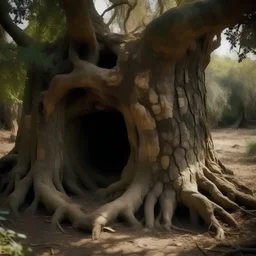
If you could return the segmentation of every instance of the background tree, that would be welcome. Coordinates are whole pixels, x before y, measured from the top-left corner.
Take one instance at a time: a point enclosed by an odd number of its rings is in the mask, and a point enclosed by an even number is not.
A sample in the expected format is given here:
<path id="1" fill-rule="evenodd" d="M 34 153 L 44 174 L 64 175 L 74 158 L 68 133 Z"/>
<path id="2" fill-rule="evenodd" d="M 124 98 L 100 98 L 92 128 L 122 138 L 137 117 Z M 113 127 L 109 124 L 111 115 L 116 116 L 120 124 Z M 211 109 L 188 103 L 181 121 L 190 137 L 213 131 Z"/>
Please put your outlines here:
<path id="1" fill-rule="evenodd" d="M 229 102 L 230 92 L 223 82 L 223 79 L 227 77 L 232 66 L 233 62 L 225 58 L 218 57 L 217 55 L 213 55 L 210 63 L 206 70 L 206 77 L 207 99 L 207 103 L 209 119 L 211 125 L 215 127 L 219 125 L 219 124 L 223 119 L 223 113 L 226 109 L 230 107 Z"/>
<path id="2" fill-rule="evenodd" d="M 219 57 L 215 55 L 212 60 L 206 71 L 206 84 L 208 95 L 207 99 L 209 115 L 212 125 L 219 125 L 232 126 L 235 128 L 242 127 L 246 127 L 249 125 L 248 120 L 255 120 L 255 112 L 256 108 L 254 99 L 256 95 L 254 90 L 255 84 L 255 61 L 250 59 L 245 60 L 241 63 L 239 63 L 234 59 Z"/>
<path id="3" fill-rule="evenodd" d="M 10 139 L 15 141 L 16 133 L 17 135 L 19 106 L 22 99 L 23 85 L 25 81 L 25 70 L 24 63 L 21 57 L 16 50 L 14 44 L 8 43 L 6 34 L 4 30 L 0 26 L 0 71 L 1 75 L 0 80 L 1 87 L 0 88 L 0 113 L 1 120 L 0 122 L 1 128 L 5 128 L 11 130 L 11 137 Z M 15 72 L 15 76 L 13 75 Z"/>
<path id="4" fill-rule="evenodd" d="M 44 1 L 45 7 L 53 5 L 66 16 L 67 33 L 53 42 L 39 42 L 17 27 L 9 16 L 9 12 L 14 12 L 16 21 L 39 14 L 31 12 L 33 6 L 37 1 L 15 1 L 13 6 L 6 1 L 1 1 L 0 12 L 0 23 L 17 44 L 27 50 L 36 49 L 51 62 L 46 66 L 39 62 L 27 68 L 27 81 L 24 95 L 22 120 L 15 148 L 0 161 L 6 167 L 17 158 L 17 162 L 3 186 L 8 197 L 8 204 L 16 215 L 26 199 L 29 189 L 33 185 L 34 199 L 28 210 L 35 212 L 40 201 L 53 215 L 52 223 L 56 224 L 64 219 L 69 219 L 75 227 L 93 231 L 93 237 L 98 238 L 103 227 L 118 217 L 122 217 L 131 225 L 137 227 L 142 225 L 134 215 L 143 204 L 146 228 L 154 228 L 156 219 L 168 230 L 173 227 L 172 218 L 178 202 L 188 207 L 192 223 L 196 223 L 199 215 L 216 233 L 216 238 L 224 238 L 224 231 L 215 214 L 231 225 L 237 227 L 236 221 L 226 210 L 242 210 L 239 205 L 256 208 L 256 201 L 250 190 L 234 179 L 232 172 L 223 165 L 215 154 L 209 129 L 206 108 L 205 69 L 209 63 L 211 53 L 219 44 L 219 35 L 222 30 L 238 22 L 245 13 L 252 12 L 256 5 L 255 1 L 245 0 L 212 0 L 189 3 L 194 1 L 177 1 L 180 6 L 167 11 L 148 24 L 142 33 L 128 34 L 113 34 L 96 10 L 93 1 L 76 0 L 53 1 Z M 86 215 L 80 207 L 72 202 L 66 192 L 83 195 L 82 187 L 95 192 L 99 196 L 114 196 L 111 201 L 92 213 Z M 97 153 L 103 144 L 112 146 L 103 139 L 109 139 L 121 148 L 117 150 L 116 161 L 123 159 L 107 176 L 115 176 L 112 171 L 119 171 L 120 178 L 108 186 L 108 179 L 103 175 L 108 171 L 100 164 L 102 155 Z M 142 1 L 128 3 L 134 13 Z M 160 204 L 159 217 L 155 219 L 154 209 L 157 202 Z M 163 1 L 158 1 L 162 13 Z M 98 144 L 100 136 L 102 144 Z M 104 172 L 94 170 L 98 168 Z M 207 192 L 205 196 L 201 191 Z"/>
<path id="5" fill-rule="evenodd" d="M 237 49 L 238 56 L 240 62 L 243 60 L 250 54 L 255 57 L 256 53 L 256 13 L 255 11 L 248 14 L 245 14 L 243 18 L 239 23 L 234 26 L 229 28 L 225 33 L 227 37 L 231 44 L 231 49 Z"/>

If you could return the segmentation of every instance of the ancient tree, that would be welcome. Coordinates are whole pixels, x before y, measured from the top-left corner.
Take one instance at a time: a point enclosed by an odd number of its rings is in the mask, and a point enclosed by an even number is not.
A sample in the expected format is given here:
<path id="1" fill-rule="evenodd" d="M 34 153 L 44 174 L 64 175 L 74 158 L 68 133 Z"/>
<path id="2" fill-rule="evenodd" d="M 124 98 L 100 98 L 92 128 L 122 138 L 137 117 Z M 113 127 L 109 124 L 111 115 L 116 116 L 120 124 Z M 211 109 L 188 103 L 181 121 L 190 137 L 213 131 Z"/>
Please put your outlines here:
<path id="1" fill-rule="evenodd" d="M 92 0 L 64 0 L 60 7 L 65 11 L 68 35 L 51 44 L 44 44 L 44 52 L 53 58 L 53 67 L 46 70 L 34 65 L 27 72 L 27 80 L 22 117 L 15 148 L 1 160 L 3 171 L 13 166 L 7 179 L 2 181 L 2 187 L 8 195 L 8 204 L 15 214 L 22 207 L 32 186 L 35 198 L 28 210 L 35 212 L 40 202 L 53 214 L 52 223 L 56 224 L 65 219 L 70 220 L 74 227 L 92 231 L 94 239 L 98 237 L 103 227 L 113 221 L 119 216 L 132 226 L 154 228 L 158 222 L 167 230 L 172 229 L 172 218 L 178 203 L 186 206 L 189 210 L 192 223 L 197 221 L 199 216 L 215 231 L 217 238 L 224 238 L 224 230 L 216 215 L 232 226 L 238 226 L 229 211 L 242 210 L 242 206 L 256 208 L 256 200 L 251 191 L 233 177 L 232 171 L 226 168 L 215 154 L 213 145 L 207 122 L 205 76 L 205 70 L 210 60 L 210 53 L 220 45 L 219 35 L 222 30 L 240 21 L 246 13 L 251 12 L 256 6 L 256 0 L 207 0 L 184 4 L 165 12 L 148 24 L 143 32 L 130 34 L 113 34 L 96 10 Z M 121 150 L 123 156 L 117 154 L 115 167 L 122 173 L 118 180 L 110 179 L 113 173 L 99 172 L 100 165 L 97 161 L 97 154 L 102 148 L 91 150 L 92 145 L 91 138 L 102 138 L 111 123 L 118 128 L 106 145 L 110 151 L 115 149 L 110 142 L 116 143 L 115 136 L 126 137 L 121 141 L 129 147 Z M 85 214 L 80 206 L 73 203 L 66 191 L 82 196 L 85 188 L 98 196 L 112 199 L 94 212 Z M 13 23 L 8 13 L 8 4 L 1 6 L 0 23 L 18 45 L 27 47 L 34 41 Z M 143 207 L 144 222 L 137 219 L 135 213 Z M 96 115 L 103 121 L 92 127 Z M 154 210 L 157 202 L 160 206 L 157 217 Z M 125 132 L 117 133 L 124 128 Z M 124 127 L 120 123 L 125 123 Z"/>

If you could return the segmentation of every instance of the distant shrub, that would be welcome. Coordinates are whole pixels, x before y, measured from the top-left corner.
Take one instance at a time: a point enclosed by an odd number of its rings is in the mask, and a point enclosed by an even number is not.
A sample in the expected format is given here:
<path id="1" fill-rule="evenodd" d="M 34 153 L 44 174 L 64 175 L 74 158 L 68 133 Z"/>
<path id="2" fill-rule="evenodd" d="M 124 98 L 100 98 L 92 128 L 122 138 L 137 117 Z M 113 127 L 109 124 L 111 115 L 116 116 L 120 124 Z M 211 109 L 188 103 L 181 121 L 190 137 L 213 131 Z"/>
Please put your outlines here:
<path id="1" fill-rule="evenodd" d="M 248 141 L 246 147 L 246 155 L 252 157 L 252 156 L 256 156 L 256 140 L 252 141 Z"/>
<path id="2" fill-rule="evenodd" d="M 207 88 L 207 106 L 208 116 L 211 126 L 214 127 L 218 125 L 222 118 L 223 113 L 225 109 L 229 109 L 228 101 L 229 99 L 229 93 L 227 89 L 222 88 L 219 84 L 211 82 L 213 83 L 208 83 L 206 84 Z"/>
<path id="3" fill-rule="evenodd" d="M 256 82 L 255 61 L 248 59 L 239 64 L 236 60 L 221 57 L 214 55 L 206 71 L 206 79 L 207 97 L 208 113 L 212 126 L 220 125 L 229 126 L 235 124 L 242 116 L 246 119 L 251 120 L 256 118 L 256 100 L 255 102 L 256 92 L 255 88 Z"/>

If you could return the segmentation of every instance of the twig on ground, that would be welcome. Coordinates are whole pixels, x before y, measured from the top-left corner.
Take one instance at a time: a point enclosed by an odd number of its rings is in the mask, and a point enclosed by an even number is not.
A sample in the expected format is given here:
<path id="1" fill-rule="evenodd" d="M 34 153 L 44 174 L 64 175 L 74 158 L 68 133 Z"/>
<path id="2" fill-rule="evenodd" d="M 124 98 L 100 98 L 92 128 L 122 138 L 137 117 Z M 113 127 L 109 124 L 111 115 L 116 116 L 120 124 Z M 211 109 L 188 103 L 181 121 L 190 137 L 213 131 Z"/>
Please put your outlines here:
<path id="1" fill-rule="evenodd" d="M 61 232 L 65 234 L 66 234 L 65 230 L 64 230 L 58 221 L 57 220 L 57 225 Z"/>

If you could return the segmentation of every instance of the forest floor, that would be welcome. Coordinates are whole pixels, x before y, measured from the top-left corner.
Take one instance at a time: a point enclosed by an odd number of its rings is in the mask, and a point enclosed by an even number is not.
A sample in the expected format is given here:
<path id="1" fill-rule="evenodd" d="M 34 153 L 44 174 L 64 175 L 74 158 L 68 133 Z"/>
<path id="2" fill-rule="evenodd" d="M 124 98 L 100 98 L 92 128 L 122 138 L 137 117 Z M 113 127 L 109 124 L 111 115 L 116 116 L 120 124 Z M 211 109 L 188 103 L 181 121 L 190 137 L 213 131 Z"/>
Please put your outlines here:
<path id="1" fill-rule="evenodd" d="M 241 228 L 241 232 L 232 231 L 227 236 L 225 240 L 220 244 L 207 232 L 207 228 L 202 229 L 198 235 L 193 235 L 175 231 L 169 232 L 163 232 L 157 231 L 149 233 L 142 231 L 134 231 L 120 223 L 114 224 L 111 227 L 117 232 L 113 233 L 102 232 L 100 241 L 91 241 L 91 235 L 73 230 L 69 223 L 62 224 L 63 231 L 58 229 L 53 231 L 49 225 L 50 218 L 42 211 L 36 216 L 22 216 L 17 219 L 11 218 L 11 221 L 6 223 L 8 227 L 22 233 L 26 234 L 30 245 L 36 255 L 45 256 L 50 255 L 81 256 L 112 255 L 117 256 L 121 255 L 130 256 L 140 255 L 153 256 L 201 256 L 205 255 L 222 256 L 226 251 L 232 247 L 237 247 L 241 244 L 252 242 L 256 242 L 256 218 L 237 213 L 233 215 L 238 222 Z M 245 154 L 247 141 L 252 140 L 256 140 L 256 130 L 243 130 L 219 129 L 212 132 L 216 150 L 219 156 L 228 167 L 234 171 L 237 178 L 252 188 L 256 190 L 256 159 L 248 158 Z M 12 148 L 13 144 L 7 143 L 10 133 L 5 131 L 0 131 L 0 156 L 5 154 Z M 100 202 L 92 199 L 90 195 L 82 201 L 88 212 L 99 206 Z M 188 227 L 186 219 L 176 219 L 176 224 L 184 228 Z M 233 253 L 229 255 L 244 255 Z"/>

